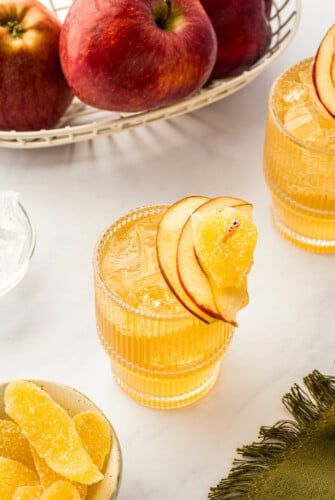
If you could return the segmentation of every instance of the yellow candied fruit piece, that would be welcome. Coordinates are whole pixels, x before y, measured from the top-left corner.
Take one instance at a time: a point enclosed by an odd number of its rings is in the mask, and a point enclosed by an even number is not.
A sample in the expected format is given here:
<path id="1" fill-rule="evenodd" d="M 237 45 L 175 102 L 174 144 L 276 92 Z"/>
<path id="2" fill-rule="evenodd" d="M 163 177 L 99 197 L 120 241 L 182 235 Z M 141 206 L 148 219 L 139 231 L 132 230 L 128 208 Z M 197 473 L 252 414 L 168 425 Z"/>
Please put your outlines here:
<path id="1" fill-rule="evenodd" d="M 196 253 L 205 272 L 209 274 L 218 287 L 223 286 L 237 286 L 241 285 L 252 263 L 257 237 L 257 231 L 250 217 L 247 213 L 232 207 L 226 207 L 224 210 L 193 214 L 192 219 L 193 240 Z"/>
<path id="2" fill-rule="evenodd" d="M 18 424 L 34 449 L 44 459 L 51 469 L 68 479 L 85 484 L 91 484 L 103 479 L 102 475 L 85 450 L 72 420 L 65 410 L 52 399 L 47 392 L 37 387 L 34 383 L 23 380 L 18 380 L 9 383 L 6 388 L 4 397 L 6 413 Z"/>
<path id="3" fill-rule="evenodd" d="M 30 469 L 34 469 L 34 464 L 30 449 L 29 443 L 26 437 L 22 433 L 21 428 L 14 422 L 9 420 L 1 419 L 0 422 L 0 456 L 13 459 L 25 465 Z"/>
<path id="4" fill-rule="evenodd" d="M 257 239 L 257 230 L 248 212 L 231 207 L 227 207 L 219 211 L 210 211 L 202 213 L 194 213 L 191 220 L 194 248 L 201 267 L 209 279 L 215 303 L 219 311 L 227 321 L 235 321 L 236 312 L 248 303 L 247 283 L 246 278 L 253 261 L 253 255 Z"/>
<path id="5" fill-rule="evenodd" d="M 111 448 L 111 435 L 110 426 L 107 420 L 102 415 L 91 412 L 83 412 L 76 415 L 73 419 L 76 429 L 82 440 L 85 449 L 92 459 L 93 463 L 101 470 L 102 470 L 106 458 Z"/>
<path id="6" fill-rule="evenodd" d="M 47 464 L 45 460 L 39 456 L 33 448 L 31 450 L 34 462 L 35 467 L 41 483 L 43 489 L 47 489 L 49 487 L 53 484 L 59 481 L 64 481 L 65 478 L 51 469 Z M 78 491 L 81 499 L 83 500 L 86 498 L 88 489 L 87 485 L 78 483 L 74 483 L 74 485 Z"/>
<path id="7" fill-rule="evenodd" d="M 38 484 L 38 479 L 34 471 L 17 461 L 9 458 L 0 457 L 0 496 L 1 500 L 12 500 L 14 494 L 17 489 L 22 486 L 33 486 Z"/>
<path id="8" fill-rule="evenodd" d="M 39 500 L 43 492 L 43 488 L 41 486 L 37 485 L 35 486 L 24 486 L 17 488 L 13 496 L 12 500 Z"/>
<path id="9" fill-rule="evenodd" d="M 80 500 L 80 496 L 77 490 L 73 484 L 67 481 L 59 481 L 54 483 L 44 491 L 40 499 L 41 500 Z"/>

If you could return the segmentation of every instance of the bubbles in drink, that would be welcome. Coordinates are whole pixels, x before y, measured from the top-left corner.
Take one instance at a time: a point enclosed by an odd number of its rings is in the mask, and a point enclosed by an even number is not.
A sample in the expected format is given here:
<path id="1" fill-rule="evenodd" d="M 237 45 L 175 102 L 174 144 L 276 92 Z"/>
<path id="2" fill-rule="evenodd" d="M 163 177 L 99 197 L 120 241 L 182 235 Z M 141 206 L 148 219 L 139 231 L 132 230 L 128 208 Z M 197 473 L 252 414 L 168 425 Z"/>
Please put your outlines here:
<path id="1" fill-rule="evenodd" d="M 158 267 L 155 242 L 158 222 L 161 217 L 161 213 L 150 213 L 138 220 L 131 220 L 119 228 L 111 237 L 105 247 L 101 263 L 101 267 L 103 278 L 108 287 L 121 299 L 134 308 L 151 313 L 164 314 L 173 314 L 184 313 L 185 309 L 175 297 L 166 284 Z"/>
<path id="2" fill-rule="evenodd" d="M 155 273 L 138 280 L 129 291 L 127 302 L 134 307 L 149 313 L 170 314 L 176 314 L 185 312 L 185 311 L 181 304 L 176 299 L 167 286 L 160 272 L 159 271 Z"/>
<path id="3" fill-rule="evenodd" d="M 315 91 L 312 79 L 313 62 L 310 60 L 306 60 L 288 70 L 278 82 L 275 105 L 278 116 L 288 132 L 309 145 L 319 148 L 335 149 L 335 121 L 322 105 Z"/>

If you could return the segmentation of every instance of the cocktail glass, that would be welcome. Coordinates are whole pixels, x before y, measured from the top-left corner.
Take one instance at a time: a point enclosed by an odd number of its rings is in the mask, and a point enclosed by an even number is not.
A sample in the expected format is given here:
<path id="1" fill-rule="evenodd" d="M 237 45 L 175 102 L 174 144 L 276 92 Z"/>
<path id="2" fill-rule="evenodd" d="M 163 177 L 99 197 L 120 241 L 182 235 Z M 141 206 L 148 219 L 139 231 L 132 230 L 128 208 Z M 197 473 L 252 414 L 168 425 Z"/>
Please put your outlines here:
<path id="1" fill-rule="evenodd" d="M 306 59 L 289 68 L 273 84 L 269 99 L 264 150 L 264 170 L 265 180 L 272 196 L 272 212 L 274 225 L 283 236 L 296 245 L 307 250 L 326 253 L 335 251 L 335 119 L 330 116 L 319 101 L 312 82 L 312 73 L 313 59 Z"/>
<path id="2" fill-rule="evenodd" d="M 99 241 L 95 250 L 94 263 L 97 329 L 102 345 L 110 358 L 115 379 L 121 388 L 135 400 L 150 407 L 170 409 L 186 405 L 197 400 L 209 391 L 217 379 L 220 368 L 220 361 L 230 344 L 234 330 L 233 326 L 220 320 L 207 324 L 186 310 L 175 297 L 166 284 L 158 267 L 155 244 L 158 223 L 167 206 L 161 205 L 134 210 L 118 220 L 107 229 Z"/>

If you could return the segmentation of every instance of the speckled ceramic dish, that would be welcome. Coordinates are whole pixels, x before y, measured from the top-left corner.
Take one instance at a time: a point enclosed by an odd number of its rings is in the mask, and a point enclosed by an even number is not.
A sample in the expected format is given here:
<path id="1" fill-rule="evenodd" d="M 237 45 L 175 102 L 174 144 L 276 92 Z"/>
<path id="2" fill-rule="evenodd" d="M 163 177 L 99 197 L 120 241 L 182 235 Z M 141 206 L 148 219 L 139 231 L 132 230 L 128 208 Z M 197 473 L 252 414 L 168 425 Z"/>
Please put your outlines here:
<path id="1" fill-rule="evenodd" d="M 98 483 L 89 487 L 87 500 L 116 500 L 121 479 L 122 463 L 122 459 L 120 445 L 116 434 L 111 424 L 110 424 L 112 444 L 109 456 L 106 461 L 103 471 L 104 479 Z M 84 411 L 91 411 L 102 415 L 108 420 L 106 416 L 101 411 L 91 400 L 77 390 L 59 383 L 39 380 L 32 380 L 30 381 L 47 391 L 50 396 L 67 411 L 72 418 L 77 414 Z M 8 382 L 0 384 L 0 418 L 8 418 L 5 412 L 4 401 L 4 393 Z"/>

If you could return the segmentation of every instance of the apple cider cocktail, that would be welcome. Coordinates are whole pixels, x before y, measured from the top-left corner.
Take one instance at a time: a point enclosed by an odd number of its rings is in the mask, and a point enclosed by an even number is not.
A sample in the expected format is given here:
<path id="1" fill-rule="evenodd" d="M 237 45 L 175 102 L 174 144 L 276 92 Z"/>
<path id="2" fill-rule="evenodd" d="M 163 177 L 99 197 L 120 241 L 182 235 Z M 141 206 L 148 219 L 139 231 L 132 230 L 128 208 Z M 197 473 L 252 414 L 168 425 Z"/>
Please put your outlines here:
<path id="1" fill-rule="evenodd" d="M 320 252 L 333 252 L 335 248 L 335 120 L 323 105 L 315 87 L 315 60 L 307 59 L 293 66 L 283 73 L 275 82 L 270 93 L 264 152 L 264 168 L 265 180 L 272 194 L 272 213 L 275 226 L 283 236 L 298 246 L 308 250 Z"/>
<path id="2" fill-rule="evenodd" d="M 218 377 L 221 359 L 230 344 L 236 323 L 234 319 L 223 320 L 218 309 L 214 313 L 191 300 L 180 284 L 178 289 L 177 257 L 180 234 L 186 220 L 199 205 L 210 205 L 213 201 L 203 197 L 188 197 L 169 207 L 162 205 L 131 211 L 113 224 L 105 231 L 96 248 L 94 264 L 95 270 L 96 316 L 98 334 L 104 348 L 111 359 L 113 373 L 116 381 L 127 394 L 144 405 L 159 408 L 173 408 L 189 404 L 208 392 Z M 227 248 L 239 242 L 236 226 L 241 224 L 241 238 L 245 237 L 242 226 L 245 224 L 252 237 L 245 252 L 241 250 L 239 254 L 243 260 L 249 259 L 242 271 L 237 288 L 232 287 L 227 276 L 227 288 L 221 287 L 224 293 L 230 290 L 235 301 L 227 313 L 235 317 L 235 310 L 246 305 L 246 274 L 249 269 L 256 237 L 255 228 L 251 221 L 251 204 L 244 204 L 239 218 L 238 206 L 229 213 L 219 230 L 220 245 Z M 232 198 L 218 198 L 225 206 Z M 198 272 L 204 273 L 198 264 Z M 196 274 L 193 279 L 199 284 Z"/>

